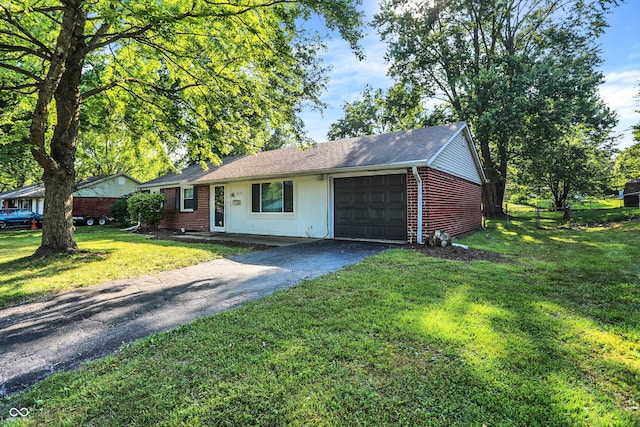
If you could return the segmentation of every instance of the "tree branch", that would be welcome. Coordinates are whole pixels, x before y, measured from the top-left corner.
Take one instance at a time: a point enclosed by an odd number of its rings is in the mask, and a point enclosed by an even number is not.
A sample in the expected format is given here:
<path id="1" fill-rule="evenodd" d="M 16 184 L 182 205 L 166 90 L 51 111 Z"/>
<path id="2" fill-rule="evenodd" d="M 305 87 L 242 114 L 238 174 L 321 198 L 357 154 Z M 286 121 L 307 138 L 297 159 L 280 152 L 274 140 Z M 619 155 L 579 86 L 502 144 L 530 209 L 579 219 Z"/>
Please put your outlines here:
<path id="1" fill-rule="evenodd" d="M 9 64 L 1 62 L 0 63 L 0 68 L 2 68 L 10 70 L 28 77 L 34 80 L 39 83 L 41 83 L 42 79 L 37 75 L 33 73 L 16 66 Z"/>
<path id="2" fill-rule="evenodd" d="M 0 51 L 7 52 L 21 52 L 27 54 L 33 55 L 47 61 L 50 60 L 50 56 L 36 50 L 23 46 L 4 44 L 0 43 Z M 0 32 L 0 34 L 2 33 L 4 32 Z"/>
<path id="3" fill-rule="evenodd" d="M 3 20 L 18 30 L 25 37 L 18 36 L 37 46 L 44 51 L 51 55 L 52 53 L 47 46 L 42 43 L 39 39 L 28 32 L 27 30 L 14 20 L 10 12 L 4 5 L 0 5 L 0 7 L 4 10 L 5 16 Z"/>
<path id="4" fill-rule="evenodd" d="M 33 84 L 25 84 L 13 86 L 0 86 L 0 92 L 13 91 L 21 91 L 28 88 L 31 88 L 32 90 L 24 92 L 20 92 L 30 94 L 37 92 L 37 89 L 39 85 L 35 83 L 31 83 Z"/>
<path id="5" fill-rule="evenodd" d="M 195 83 L 174 88 L 167 88 L 149 83 L 139 79 L 133 78 L 123 78 L 109 83 L 103 86 L 86 91 L 81 95 L 81 99 L 83 100 L 114 88 L 119 87 L 124 83 L 135 83 L 152 89 L 156 91 L 171 94 L 176 94 L 193 87 L 198 87 L 202 85 Z"/>
<path id="6" fill-rule="evenodd" d="M 98 42 L 94 34 L 91 38 L 89 52 L 112 44 L 120 40 L 127 39 L 134 39 L 157 27 L 169 22 L 175 22 L 193 18 L 210 18 L 214 19 L 221 18 L 228 18 L 242 15 L 255 10 L 267 8 L 280 4 L 291 4 L 297 2 L 293 0 L 275 0 L 251 6 L 242 6 L 229 2 L 216 2 L 206 1 L 205 4 L 212 6 L 226 6 L 236 8 L 239 10 L 213 13 L 209 7 L 199 12 L 194 12 L 194 4 L 189 11 L 176 15 L 169 14 L 153 23 L 140 27 L 132 27 L 119 33 L 105 33 L 100 36 L 105 39 L 101 42 Z"/>

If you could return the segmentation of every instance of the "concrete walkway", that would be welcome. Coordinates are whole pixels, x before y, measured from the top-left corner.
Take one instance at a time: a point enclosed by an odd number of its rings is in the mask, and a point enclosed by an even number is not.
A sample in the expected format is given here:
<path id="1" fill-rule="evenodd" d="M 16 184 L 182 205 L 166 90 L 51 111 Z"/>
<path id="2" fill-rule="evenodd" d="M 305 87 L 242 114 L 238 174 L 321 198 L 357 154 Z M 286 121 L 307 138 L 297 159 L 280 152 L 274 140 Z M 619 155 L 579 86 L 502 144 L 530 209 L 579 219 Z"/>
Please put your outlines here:
<path id="1" fill-rule="evenodd" d="M 0 309 L 0 397 L 26 388 L 53 373 L 75 368 L 82 362 L 104 356 L 116 350 L 121 345 L 236 306 L 240 304 L 296 285 L 303 280 L 314 278 L 357 262 L 365 257 L 387 250 L 390 246 L 381 244 L 324 240 L 255 252 L 227 259 L 220 259 L 177 270 L 107 283 L 89 288 L 64 293 L 36 302 Z"/>

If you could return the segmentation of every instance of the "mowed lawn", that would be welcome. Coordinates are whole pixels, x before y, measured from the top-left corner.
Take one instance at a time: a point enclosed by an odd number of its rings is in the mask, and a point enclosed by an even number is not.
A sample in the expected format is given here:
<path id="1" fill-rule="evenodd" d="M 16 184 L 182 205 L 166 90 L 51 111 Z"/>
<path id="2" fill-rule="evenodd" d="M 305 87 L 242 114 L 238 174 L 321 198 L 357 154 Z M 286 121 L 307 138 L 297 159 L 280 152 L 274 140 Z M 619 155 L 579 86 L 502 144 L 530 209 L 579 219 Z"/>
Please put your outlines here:
<path id="1" fill-rule="evenodd" d="M 0 307 L 13 303 L 40 297 L 44 295 L 80 287 L 90 286 L 106 280 L 119 279 L 183 267 L 201 262 L 245 252 L 245 249 L 209 244 L 189 244 L 180 242 L 161 240 L 152 240 L 143 235 L 123 232 L 113 227 L 78 227 L 75 234 L 81 252 L 73 255 L 60 255 L 45 260 L 31 257 L 40 244 L 41 232 L 28 230 L 14 231 L 0 231 L 0 303 Z"/>
<path id="2" fill-rule="evenodd" d="M 123 347 L 113 356 L 84 365 L 78 371 L 52 376 L 23 394 L 6 399 L 0 406 L 5 417 L 11 408 L 28 408 L 30 414 L 11 425 L 176 426 L 250 425 L 365 426 L 640 426 L 640 221 L 633 221 L 586 229 L 553 228 L 537 230 L 514 219 L 509 229 L 491 222 L 489 228 L 460 241 L 472 247 L 497 251 L 513 262 L 503 263 L 453 261 L 427 257 L 409 250 L 391 250 L 343 270 L 226 312 Z"/>

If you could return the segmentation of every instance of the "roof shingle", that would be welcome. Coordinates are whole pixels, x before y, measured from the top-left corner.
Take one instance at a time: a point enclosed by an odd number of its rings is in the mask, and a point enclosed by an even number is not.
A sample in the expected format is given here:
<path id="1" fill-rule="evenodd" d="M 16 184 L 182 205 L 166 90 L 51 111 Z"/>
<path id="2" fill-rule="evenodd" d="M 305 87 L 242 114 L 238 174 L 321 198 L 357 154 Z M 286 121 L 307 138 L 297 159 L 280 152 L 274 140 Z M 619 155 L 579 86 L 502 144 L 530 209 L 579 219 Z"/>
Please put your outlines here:
<path id="1" fill-rule="evenodd" d="M 174 173 L 168 174 L 143 184 L 143 188 L 169 184 L 192 183 L 204 183 L 228 180 L 310 174 L 326 173 L 341 170 L 357 169 L 361 168 L 404 167 L 411 164 L 422 163 L 426 164 L 456 135 L 467 125 L 464 121 L 457 123 L 372 136 L 367 136 L 320 143 L 308 148 L 292 147 L 223 159 L 221 165 L 217 167 L 209 165 L 209 170 L 205 171 L 198 165 L 189 166 L 180 174 Z"/>

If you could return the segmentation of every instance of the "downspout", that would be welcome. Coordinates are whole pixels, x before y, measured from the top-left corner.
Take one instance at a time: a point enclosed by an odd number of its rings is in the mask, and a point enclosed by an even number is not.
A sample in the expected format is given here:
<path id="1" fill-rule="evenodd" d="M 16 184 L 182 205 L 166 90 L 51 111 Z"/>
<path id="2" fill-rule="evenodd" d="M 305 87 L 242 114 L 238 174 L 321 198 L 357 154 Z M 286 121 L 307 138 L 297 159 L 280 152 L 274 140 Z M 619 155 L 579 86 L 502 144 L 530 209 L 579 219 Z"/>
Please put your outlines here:
<path id="1" fill-rule="evenodd" d="M 417 166 L 413 166 L 412 171 L 417 183 L 417 243 L 421 245 L 424 244 L 423 235 L 423 183 L 422 179 L 419 174 Z"/>

